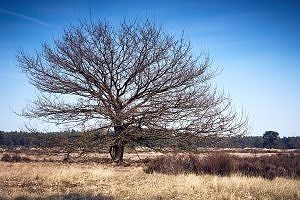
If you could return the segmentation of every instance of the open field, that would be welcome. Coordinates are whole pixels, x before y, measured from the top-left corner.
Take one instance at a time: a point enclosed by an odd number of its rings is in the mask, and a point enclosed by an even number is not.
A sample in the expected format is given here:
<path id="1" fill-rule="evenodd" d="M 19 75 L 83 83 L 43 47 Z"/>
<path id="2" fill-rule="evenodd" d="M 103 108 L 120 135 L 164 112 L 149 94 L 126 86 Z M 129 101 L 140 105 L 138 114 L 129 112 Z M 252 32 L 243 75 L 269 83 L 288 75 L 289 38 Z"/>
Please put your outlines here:
<path id="1" fill-rule="evenodd" d="M 33 161 L 62 161 L 66 158 L 68 151 L 64 149 L 60 148 L 12 148 L 10 149 L 0 148 L 0 160 L 4 154 L 8 154 L 12 155 L 15 154 L 26 157 Z M 288 154 L 292 153 L 296 154 L 300 154 L 300 149 L 289 149 L 285 150 L 279 149 L 272 149 L 250 148 L 246 148 L 242 149 L 236 148 L 232 149 L 228 148 L 229 149 L 204 148 L 200 148 L 196 153 L 201 156 L 209 153 L 216 152 L 229 153 L 227 154 L 235 155 L 241 157 L 252 157 L 269 156 L 279 154 Z M 70 154 L 70 161 L 79 162 L 93 161 L 94 162 L 105 162 L 110 159 L 110 157 L 106 150 L 99 151 L 91 151 L 91 150 L 84 152 L 80 157 L 79 155 L 83 152 L 79 150 L 72 150 Z M 153 158 L 164 155 L 164 153 L 151 151 L 150 149 L 145 148 L 141 149 L 136 149 L 136 152 L 132 149 L 126 149 L 126 153 L 124 155 L 124 159 L 128 161 L 137 161 L 140 159 Z M 166 150 L 165 153 L 172 153 L 172 151 Z"/>
<path id="2" fill-rule="evenodd" d="M 144 173 L 141 167 L 111 167 L 92 163 L 86 164 L 82 164 L 74 163 L 70 164 L 64 163 L 8 163 L 0 162 L 0 191 L 2 199 L 18 198 L 19 199 L 33 199 L 37 198 L 46 199 L 106 199 L 300 199 L 300 180 L 296 180 L 281 178 L 277 178 L 272 180 L 234 175 L 229 177 L 221 177 L 210 175 L 176 175 L 148 174 Z"/>
<path id="3" fill-rule="evenodd" d="M 127 164 L 120 166 L 105 161 L 108 155 L 102 153 L 99 160 L 91 159 L 86 162 L 62 162 L 64 153 L 54 155 L 52 150 L 50 155 L 43 154 L 39 151 L 32 150 L 28 152 L 15 150 L 2 150 L 0 157 L 5 153 L 17 153 L 31 158 L 30 162 L 0 162 L 0 199 L 111 199 L 187 199 L 296 199 L 300 199 L 300 180 L 288 178 L 276 178 L 271 180 L 259 177 L 249 177 L 237 174 L 227 176 L 186 174 L 172 175 L 161 174 L 159 173 L 148 174 L 143 171 L 144 164 L 138 161 L 137 155 L 133 153 L 125 155 Z M 139 152 L 141 159 L 162 155 L 161 153 Z M 248 152 L 240 152 L 240 156 L 262 156 L 259 154 L 273 153 L 271 152 L 257 152 L 255 155 Z M 98 154 L 89 154 L 89 158 L 100 156 Z M 45 160 L 46 157 L 51 158 L 51 162 Z M 232 153 L 239 155 L 237 151 Z"/>

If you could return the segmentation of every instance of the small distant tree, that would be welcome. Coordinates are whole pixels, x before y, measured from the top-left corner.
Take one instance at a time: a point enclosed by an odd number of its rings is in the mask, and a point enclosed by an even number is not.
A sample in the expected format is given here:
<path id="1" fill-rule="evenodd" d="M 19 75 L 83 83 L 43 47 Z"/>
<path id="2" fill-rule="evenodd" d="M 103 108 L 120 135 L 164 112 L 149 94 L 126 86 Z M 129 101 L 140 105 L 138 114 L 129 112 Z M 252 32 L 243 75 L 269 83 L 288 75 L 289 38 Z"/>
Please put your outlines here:
<path id="1" fill-rule="evenodd" d="M 211 60 L 204 53 L 197 57 L 192 52 L 191 44 L 182 37 L 177 38 L 163 31 L 162 27 L 148 21 L 142 22 L 137 20 L 133 22 L 124 22 L 115 27 L 106 21 L 92 22 L 82 22 L 79 26 L 67 28 L 60 39 L 55 40 L 53 44 L 46 43 L 42 44 L 42 51 L 30 56 L 22 51 L 17 55 L 19 64 L 23 72 L 27 74 L 30 81 L 41 93 L 30 107 L 26 109 L 23 115 L 30 118 L 39 118 L 59 124 L 71 123 L 95 132 L 100 129 L 109 129 L 101 132 L 107 136 L 110 140 L 101 140 L 101 143 L 109 143 L 111 156 L 114 161 L 121 162 L 123 158 L 124 146 L 129 143 L 144 145 L 152 141 L 179 141 L 183 144 L 196 138 L 204 138 L 210 135 L 234 135 L 247 133 L 247 119 L 243 114 L 239 115 L 232 107 L 231 99 L 221 91 L 217 90 L 210 82 L 217 74 L 211 67 Z"/>
<path id="2" fill-rule="evenodd" d="M 277 143 L 279 140 L 279 133 L 274 131 L 266 131 L 263 135 L 263 146 L 269 148 L 275 148 L 277 144 Z"/>

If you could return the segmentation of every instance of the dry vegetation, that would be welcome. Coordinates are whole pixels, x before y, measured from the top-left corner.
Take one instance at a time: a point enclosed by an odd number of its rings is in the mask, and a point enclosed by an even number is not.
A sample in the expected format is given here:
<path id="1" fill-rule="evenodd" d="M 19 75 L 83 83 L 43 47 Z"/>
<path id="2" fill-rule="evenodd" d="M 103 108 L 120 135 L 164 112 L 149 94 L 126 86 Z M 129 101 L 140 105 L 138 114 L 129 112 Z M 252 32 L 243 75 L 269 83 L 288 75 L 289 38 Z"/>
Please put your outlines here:
<path id="1" fill-rule="evenodd" d="M 271 155 L 267 155 L 244 157 L 234 155 L 224 152 L 214 152 L 206 155 L 200 154 L 185 153 L 183 154 L 169 154 L 150 159 L 146 162 L 144 171 L 148 173 L 157 172 L 167 174 L 181 174 L 185 173 L 204 174 L 211 174 L 224 176 L 234 174 L 242 174 L 248 176 L 259 176 L 270 179 L 274 179 L 276 177 L 281 177 L 300 178 L 300 154 L 296 153 L 282 153 Z"/>
<path id="2" fill-rule="evenodd" d="M 156 173 L 154 169 L 152 174 L 146 173 L 148 165 L 161 161 L 163 157 L 154 158 L 162 154 L 156 153 L 139 153 L 142 161 L 136 161 L 136 154 L 126 154 L 125 158 L 131 165 L 118 166 L 111 163 L 107 163 L 107 155 L 91 154 L 84 158 L 88 158 L 88 162 L 82 162 L 81 158 L 72 162 L 63 162 L 64 153 L 56 150 L 47 151 L 40 149 L 33 149 L 26 151 L 18 149 L 12 150 L 8 150 L 2 149 L 1 154 L 2 160 L 8 159 L 7 162 L 0 162 L 0 199 L 114 199 L 226 199 L 300 199 L 300 180 L 288 178 L 276 178 L 271 180 L 260 177 L 249 177 L 239 174 L 232 174 L 228 176 L 224 176 L 196 174 L 187 173 L 174 175 L 170 174 Z M 260 157 L 263 155 L 269 155 L 264 152 L 258 152 L 251 157 Z M 189 154 L 177 154 L 177 157 L 185 157 Z M 242 152 L 241 156 L 249 155 L 249 152 Z M 148 160 L 146 166 L 142 163 Z M 239 152 L 233 151 L 235 156 Z M 150 156 L 150 160 L 144 158 Z M 172 159 L 176 157 L 168 156 Z M 281 153 L 290 153 L 290 151 Z M 186 161 L 185 158 L 180 161 Z"/>
<path id="3" fill-rule="evenodd" d="M 0 189 L 1 199 L 300 199 L 300 180 L 281 178 L 276 178 L 272 180 L 261 178 L 248 177 L 237 175 L 222 177 L 211 175 L 204 175 L 184 174 L 178 175 L 150 174 L 146 174 L 141 167 L 128 167 L 101 165 L 94 163 L 66 163 L 46 162 L 16 163 L 0 162 Z"/>

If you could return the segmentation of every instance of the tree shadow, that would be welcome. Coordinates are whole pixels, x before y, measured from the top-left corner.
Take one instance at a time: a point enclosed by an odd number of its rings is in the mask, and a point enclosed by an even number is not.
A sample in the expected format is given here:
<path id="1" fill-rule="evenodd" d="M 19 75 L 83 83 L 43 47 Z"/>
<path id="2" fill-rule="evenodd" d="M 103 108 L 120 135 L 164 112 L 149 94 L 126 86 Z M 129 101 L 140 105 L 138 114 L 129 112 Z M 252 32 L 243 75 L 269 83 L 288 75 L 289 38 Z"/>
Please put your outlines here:
<path id="1" fill-rule="evenodd" d="M 113 197 L 101 194 L 95 195 L 97 196 L 90 194 L 71 193 L 70 194 L 62 195 L 54 195 L 43 197 L 36 197 L 38 198 L 26 196 L 20 196 L 12 199 L 17 200 L 111 200 L 115 199 Z M 9 200 L 12 198 L 1 197 L 0 195 L 0 200 Z"/>

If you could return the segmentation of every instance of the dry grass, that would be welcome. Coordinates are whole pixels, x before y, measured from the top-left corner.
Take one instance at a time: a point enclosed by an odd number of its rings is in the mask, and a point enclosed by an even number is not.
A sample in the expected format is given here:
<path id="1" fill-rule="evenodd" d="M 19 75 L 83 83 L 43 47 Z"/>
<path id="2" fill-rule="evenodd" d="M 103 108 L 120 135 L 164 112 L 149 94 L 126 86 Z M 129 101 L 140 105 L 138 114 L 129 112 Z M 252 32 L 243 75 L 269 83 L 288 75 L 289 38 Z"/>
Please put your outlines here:
<path id="1" fill-rule="evenodd" d="M 276 178 L 272 180 L 234 175 L 235 176 L 221 177 L 210 175 L 196 175 L 192 174 L 182 175 L 147 174 L 143 172 L 142 167 L 127 167 L 111 166 L 89 163 L 89 164 L 45 162 L 33 163 L 8 163 L 0 162 L 0 199 L 102 199 L 196 199 L 300 199 L 300 180 L 281 178 Z"/>

